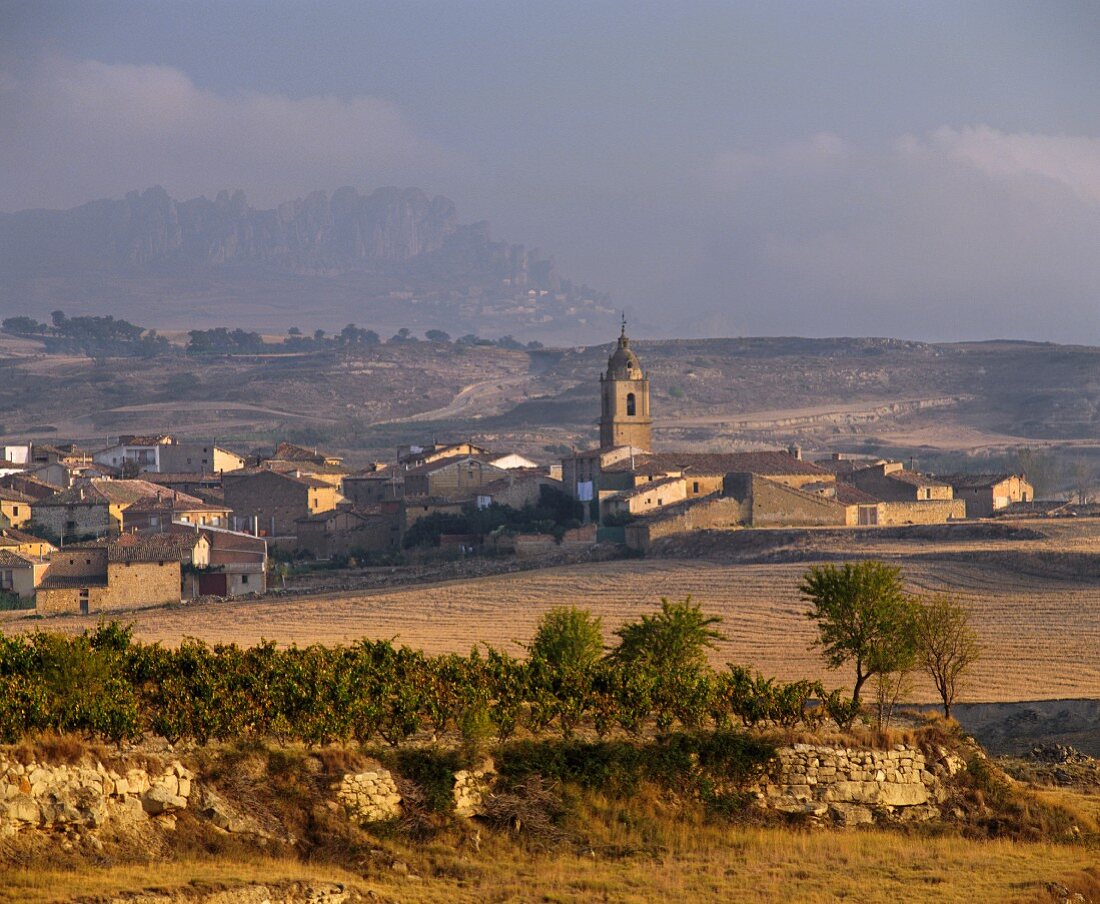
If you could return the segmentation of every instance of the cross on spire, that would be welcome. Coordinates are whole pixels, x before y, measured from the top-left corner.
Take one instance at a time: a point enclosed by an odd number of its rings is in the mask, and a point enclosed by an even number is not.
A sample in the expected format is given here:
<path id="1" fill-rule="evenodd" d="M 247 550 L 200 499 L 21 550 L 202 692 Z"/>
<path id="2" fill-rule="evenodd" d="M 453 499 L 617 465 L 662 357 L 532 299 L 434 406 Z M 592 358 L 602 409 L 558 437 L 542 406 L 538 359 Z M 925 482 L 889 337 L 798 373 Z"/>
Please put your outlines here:
<path id="1" fill-rule="evenodd" d="M 621 312 L 621 337 L 625 338 L 626 334 L 625 332 L 626 326 L 626 321 L 625 310 Z"/>

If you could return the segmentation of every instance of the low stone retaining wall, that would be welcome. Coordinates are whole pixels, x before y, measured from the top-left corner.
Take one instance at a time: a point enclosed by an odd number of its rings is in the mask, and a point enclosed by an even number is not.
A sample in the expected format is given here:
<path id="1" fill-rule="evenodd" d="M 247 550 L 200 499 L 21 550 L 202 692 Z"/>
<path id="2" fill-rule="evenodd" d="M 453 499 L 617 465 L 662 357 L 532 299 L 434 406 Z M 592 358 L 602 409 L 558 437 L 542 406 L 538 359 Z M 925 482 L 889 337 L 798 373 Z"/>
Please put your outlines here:
<path id="1" fill-rule="evenodd" d="M 186 809 L 192 786 L 192 773 L 175 761 L 162 772 L 151 774 L 145 768 L 132 768 L 120 773 L 99 763 L 75 766 L 32 763 L 26 765 L 0 757 L 0 837 L 10 836 L 25 828 L 55 829 L 78 828 L 97 828 L 112 820 L 129 823 Z"/>
<path id="2" fill-rule="evenodd" d="M 361 822 L 380 822 L 401 816 L 401 797 L 391 772 L 379 767 L 378 769 L 357 774 L 347 774 L 336 788 L 337 801 L 342 804 L 350 817 Z"/>
<path id="3" fill-rule="evenodd" d="M 877 819 L 920 820 L 935 818 L 939 815 L 938 805 L 946 798 L 942 778 L 966 768 L 961 759 L 943 748 L 937 748 L 935 759 L 930 763 L 920 749 L 900 744 L 886 751 L 854 748 L 797 744 L 778 751 L 779 765 L 772 778 L 760 784 L 756 798 L 761 806 L 781 812 L 819 817 L 828 815 L 842 825 L 869 823 Z"/>

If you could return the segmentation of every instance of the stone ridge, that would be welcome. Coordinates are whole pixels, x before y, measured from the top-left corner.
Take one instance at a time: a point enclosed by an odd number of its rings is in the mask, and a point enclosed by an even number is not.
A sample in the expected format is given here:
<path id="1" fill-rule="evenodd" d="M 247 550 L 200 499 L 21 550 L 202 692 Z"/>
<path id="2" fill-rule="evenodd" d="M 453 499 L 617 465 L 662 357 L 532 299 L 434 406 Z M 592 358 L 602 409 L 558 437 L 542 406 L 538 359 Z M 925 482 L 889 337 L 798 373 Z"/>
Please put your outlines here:
<path id="1" fill-rule="evenodd" d="M 899 744 L 886 751 L 842 747 L 796 744 L 777 751 L 778 768 L 757 790 L 757 801 L 760 806 L 780 812 L 818 817 L 829 816 L 842 825 L 852 825 L 889 819 L 906 821 L 934 819 L 941 814 L 937 805 L 947 799 L 942 779 L 965 769 L 964 760 L 942 747 L 937 747 L 931 764 L 919 748 Z"/>

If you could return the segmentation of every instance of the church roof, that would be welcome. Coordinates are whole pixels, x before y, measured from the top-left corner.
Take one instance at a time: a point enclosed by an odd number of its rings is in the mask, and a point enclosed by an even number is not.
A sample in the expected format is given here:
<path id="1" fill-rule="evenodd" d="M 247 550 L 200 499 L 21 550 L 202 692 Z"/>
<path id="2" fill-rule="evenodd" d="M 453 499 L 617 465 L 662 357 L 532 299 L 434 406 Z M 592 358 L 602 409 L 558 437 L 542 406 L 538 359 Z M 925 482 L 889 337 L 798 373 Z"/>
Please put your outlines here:
<path id="1" fill-rule="evenodd" d="M 618 340 L 616 349 L 609 358 L 606 379 L 642 379 L 644 375 L 639 361 L 636 355 L 629 347 L 629 340 L 625 332 L 625 320 L 624 320 L 621 334 Z"/>

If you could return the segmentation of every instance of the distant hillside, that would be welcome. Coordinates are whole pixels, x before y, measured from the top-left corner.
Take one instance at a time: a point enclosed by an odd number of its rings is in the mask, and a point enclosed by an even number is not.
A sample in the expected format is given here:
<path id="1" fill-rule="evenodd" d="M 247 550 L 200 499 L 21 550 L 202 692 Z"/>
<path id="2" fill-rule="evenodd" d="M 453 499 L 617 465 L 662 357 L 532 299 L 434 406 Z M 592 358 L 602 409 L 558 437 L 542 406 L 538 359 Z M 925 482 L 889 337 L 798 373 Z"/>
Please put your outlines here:
<path id="1" fill-rule="evenodd" d="M 158 186 L 114 200 L 97 200 L 69 210 L 31 210 L 0 215 L 0 302 L 5 310 L 44 314 L 51 305 L 87 314 L 107 295 L 118 315 L 143 311 L 149 321 L 149 305 L 168 310 L 167 327 L 207 326 L 205 303 L 237 322 L 270 329 L 286 328 L 304 310 L 329 325 L 376 318 L 384 328 L 394 323 L 516 332 L 535 326 L 572 326 L 588 314 L 612 314 L 600 296 L 559 277 L 553 258 L 519 244 L 491 240 L 489 223 L 460 224 L 454 202 L 442 196 L 431 198 L 418 188 L 381 188 L 365 195 L 348 186 L 329 194 L 321 190 L 267 210 L 250 207 L 242 191 L 179 201 Z M 195 312 L 179 305 L 199 305 Z"/>

